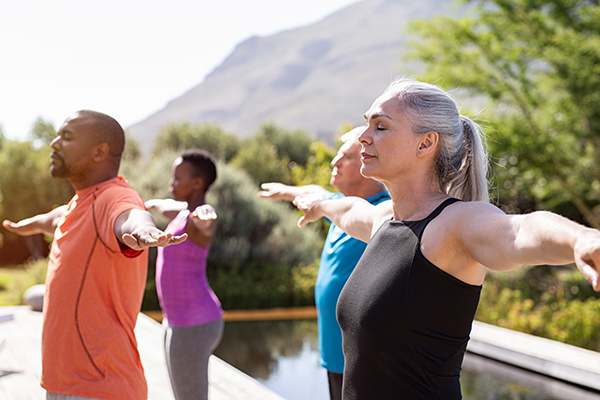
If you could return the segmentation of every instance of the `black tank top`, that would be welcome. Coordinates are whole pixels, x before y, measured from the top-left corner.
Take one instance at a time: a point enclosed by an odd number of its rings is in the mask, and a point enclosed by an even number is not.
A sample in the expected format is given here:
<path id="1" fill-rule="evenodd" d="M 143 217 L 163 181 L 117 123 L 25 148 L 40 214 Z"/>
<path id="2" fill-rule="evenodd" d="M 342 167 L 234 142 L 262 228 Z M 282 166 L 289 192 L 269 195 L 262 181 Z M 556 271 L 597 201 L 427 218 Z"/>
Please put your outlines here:
<path id="1" fill-rule="evenodd" d="M 440 400 L 462 399 L 459 381 L 461 366 L 482 287 L 468 284 L 439 269 L 424 257 L 420 249 L 420 242 L 424 229 L 444 208 L 459 200 L 447 199 L 422 221 L 400 221 L 392 220 L 385 222 L 371 239 L 364 253 L 340 295 L 337 308 L 337 316 L 342 330 L 345 361 L 343 392 L 344 400 L 434 399 Z"/>

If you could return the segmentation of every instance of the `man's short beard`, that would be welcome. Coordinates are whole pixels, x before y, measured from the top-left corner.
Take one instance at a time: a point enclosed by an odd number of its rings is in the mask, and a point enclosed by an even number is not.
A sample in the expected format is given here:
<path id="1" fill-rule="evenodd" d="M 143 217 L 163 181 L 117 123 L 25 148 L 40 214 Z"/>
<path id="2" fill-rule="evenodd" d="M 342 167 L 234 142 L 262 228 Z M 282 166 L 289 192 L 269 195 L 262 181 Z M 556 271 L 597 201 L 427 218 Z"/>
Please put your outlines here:
<path id="1" fill-rule="evenodd" d="M 50 172 L 50 176 L 54 178 L 67 178 L 71 173 L 70 169 L 68 168 L 63 164 L 62 164 L 58 167 L 51 167 Z"/>

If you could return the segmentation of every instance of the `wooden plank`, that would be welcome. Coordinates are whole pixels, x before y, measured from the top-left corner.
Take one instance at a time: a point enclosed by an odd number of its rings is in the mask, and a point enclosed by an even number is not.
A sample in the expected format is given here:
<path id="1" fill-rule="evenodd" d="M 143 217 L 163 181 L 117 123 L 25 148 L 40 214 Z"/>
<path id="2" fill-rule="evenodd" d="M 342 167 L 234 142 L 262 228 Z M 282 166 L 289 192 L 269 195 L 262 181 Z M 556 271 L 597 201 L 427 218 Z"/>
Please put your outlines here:
<path id="1" fill-rule="evenodd" d="M 45 400 L 45 391 L 40 387 L 41 371 L 41 339 L 42 313 L 33 311 L 27 306 L 17 306 L 15 307 L 0 307 L 0 320 L 7 320 L 0 324 L 0 337 L 5 338 L 0 353 L 0 400 Z M 139 349 L 149 389 L 148 400 L 173 400 L 163 349 L 163 329 L 161 325 L 147 316 L 140 314 L 135 330 Z M 209 364 L 209 400 L 282 400 L 283 398 L 273 392 L 257 381 L 223 361 L 213 356 Z"/>
<path id="2" fill-rule="evenodd" d="M 45 392 L 39 384 L 41 377 L 41 332 L 42 314 L 32 311 L 27 307 L 0 307 L 0 316 L 12 315 L 14 319 L 0 324 L 0 336 L 6 337 L 0 353 L 0 398 L 9 400 L 36 400 L 45 399 Z"/>

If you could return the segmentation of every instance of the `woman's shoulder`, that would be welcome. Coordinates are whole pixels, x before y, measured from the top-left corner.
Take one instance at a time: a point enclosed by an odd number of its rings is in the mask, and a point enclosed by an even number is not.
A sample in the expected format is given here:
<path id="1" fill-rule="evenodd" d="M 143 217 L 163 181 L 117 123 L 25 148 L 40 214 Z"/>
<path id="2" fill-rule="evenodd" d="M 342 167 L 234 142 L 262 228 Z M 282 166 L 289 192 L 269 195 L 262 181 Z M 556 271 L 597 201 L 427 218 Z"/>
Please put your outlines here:
<path id="1" fill-rule="evenodd" d="M 371 233 L 371 238 L 385 222 L 393 218 L 393 204 L 391 200 L 386 200 L 374 206 L 373 219 L 373 225 Z"/>

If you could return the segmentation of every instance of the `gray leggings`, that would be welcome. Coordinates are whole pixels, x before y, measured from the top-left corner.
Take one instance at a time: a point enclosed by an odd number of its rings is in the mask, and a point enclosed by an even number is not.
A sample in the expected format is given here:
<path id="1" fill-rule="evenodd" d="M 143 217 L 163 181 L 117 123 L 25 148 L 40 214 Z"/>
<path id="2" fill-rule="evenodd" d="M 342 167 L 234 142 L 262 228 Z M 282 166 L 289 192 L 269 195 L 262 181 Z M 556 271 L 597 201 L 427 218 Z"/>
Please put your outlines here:
<path id="1" fill-rule="evenodd" d="M 222 318 L 216 321 L 206 324 L 186 327 L 170 326 L 166 323 L 165 338 L 165 352 L 167 365 L 174 394 L 176 400 L 206 400 L 208 396 L 208 364 L 210 356 L 219 343 L 222 337 L 224 322 Z"/>

